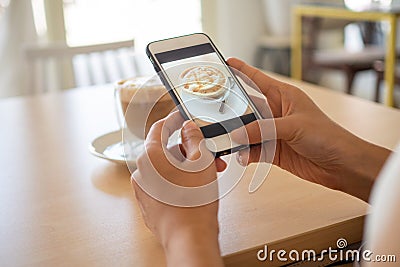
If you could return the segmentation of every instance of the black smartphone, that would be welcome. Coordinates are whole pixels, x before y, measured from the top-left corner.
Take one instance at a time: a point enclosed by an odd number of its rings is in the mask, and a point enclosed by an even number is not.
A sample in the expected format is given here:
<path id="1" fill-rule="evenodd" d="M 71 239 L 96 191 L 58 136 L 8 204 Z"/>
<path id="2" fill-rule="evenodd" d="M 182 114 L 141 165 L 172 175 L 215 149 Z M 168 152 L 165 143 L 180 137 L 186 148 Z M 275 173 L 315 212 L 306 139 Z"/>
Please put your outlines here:
<path id="1" fill-rule="evenodd" d="M 248 146 L 234 143 L 230 137 L 230 132 L 253 121 L 261 119 L 261 116 L 242 85 L 240 80 L 229 67 L 222 55 L 208 36 L 202 32 L 188 35 L 151 42 L 147 45 L 146 52 L 155 69 L 184 118 L 192 120 L 199 126 L 205 138 L 207 148 L 217 157 L 235 152 Z"/>

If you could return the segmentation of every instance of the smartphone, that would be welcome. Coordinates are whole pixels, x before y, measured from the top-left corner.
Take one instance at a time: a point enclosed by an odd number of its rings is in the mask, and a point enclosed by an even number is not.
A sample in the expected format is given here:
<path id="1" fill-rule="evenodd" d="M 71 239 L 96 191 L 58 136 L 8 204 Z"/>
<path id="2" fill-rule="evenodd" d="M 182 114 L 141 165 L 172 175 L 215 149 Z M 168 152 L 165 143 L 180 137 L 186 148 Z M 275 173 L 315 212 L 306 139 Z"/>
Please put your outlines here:
<path id="1" fill-rule="evenodd" d="M 186 120 L 193 120 L 200 128 L 205 138 L 207 148 L 217 157 L 235 152 L 248 146 L 234 143 L 230 137 L 230 133 L 235 129 L 262 118 L 242 85 L 243 81 L 230 69 L 222 55 L 208 36 L 202 32 L 188 35 L 151 42 L 147 45 L 146 52 L 155 69 L 181 113 Z"/>

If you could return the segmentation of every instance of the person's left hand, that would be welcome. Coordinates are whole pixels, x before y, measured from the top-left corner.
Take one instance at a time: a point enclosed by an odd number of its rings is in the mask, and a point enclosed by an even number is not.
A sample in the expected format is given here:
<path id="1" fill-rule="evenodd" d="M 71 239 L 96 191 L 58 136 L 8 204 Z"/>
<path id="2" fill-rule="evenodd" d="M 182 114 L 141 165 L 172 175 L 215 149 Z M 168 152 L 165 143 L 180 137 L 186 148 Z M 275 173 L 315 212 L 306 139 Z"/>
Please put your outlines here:
<path id="1" fill-rule="evenodd" d="M 197 259 L 196 255 L 200 253 L 209 255 L 213 265 L 220 261 L 218 241 L 218 234 L 219 230 L 217 217 L 218 211 L 218 201 L 194 207 L 182 207 L 170 205 L 162 202 L 162 196 L 174 194 L 174 192 L 161 192 L 166 190 L 156 181 L 164 179 L 173 184 L 186 187 L 197 187 L 211 183 L 217 178 L 217 171 L 223 171 L 227 165 L 221 160 L 213 158 L 212 154 L 205 148 L 201 131 L 194 122 L 190 121 L 185 123 L 181 131 L 182 144 L 179 148 L 183 155 L 179 158 L 170 151 L 177 149 L 167 149 L 168 137 L 183 124 L 183 120 L 179 113 L 175 112 L 164 119 L 157 122 L 153 125 L 145 142 L 145 152 L 137 159 L 137 169 L 132 176 L 132 184 L 147 227 L 152 231 L 165 249 L 168 265 L 177 266 L 177 262 L 182 260 L 183 254 L 188 257 L 190 261 L 205 260 L 204 255 Z M 218 200 L 218 188 L 214 187 L 214 193 Z M 146 183 L 153 187 L 146 189 Z M 162 193 L 157 196 L 157 192 Z"/>

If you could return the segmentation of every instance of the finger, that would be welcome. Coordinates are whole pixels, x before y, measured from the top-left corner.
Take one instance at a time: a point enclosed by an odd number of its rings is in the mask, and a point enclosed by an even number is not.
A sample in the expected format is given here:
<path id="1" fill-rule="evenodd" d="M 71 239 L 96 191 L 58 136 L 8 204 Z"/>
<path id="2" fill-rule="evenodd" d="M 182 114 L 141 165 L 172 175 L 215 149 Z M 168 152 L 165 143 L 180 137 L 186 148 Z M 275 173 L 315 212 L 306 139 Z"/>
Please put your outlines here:
<path id="1" fill-rule="evenodd" d="M 139 200 L 141 195 L 144 193 L 140 187 L 137 183 L 137 179 L 140 179 L 140 174 L 138 170 L 136 170 L 136 171 L 132 173 L 131 178 L 131 184 L 134 190 L 136 199 Z"/>
<path id="2" fill-rule="evenodd" d="M 227 62 L 233 68 L 237 70 L 235 73 L 242 73 L 242 75 L 236 74 L 241 77 L 246 81 L 250 79 L 252 83 L 246 82 L 249 84 L 254 84 L 249 87 L 257 88 L 256 91 L 260 91 L 266 97 L 269 106 L 268 111 L 268 115 L 271 111 L 275 117 L 280 117 L 282 112 L 281 109 L 282 94 L 283 90 L 292 87 L 287 84 L 273 78 L 272 78 L 256 68 L 253 67 L 238 59 L 234 58 L 230 58 Z M 250 93 L 251 96 L 253 90 L 248 90 L 249 88 L 244 85 Z M 271 116 L 263 116 L 265 119 Z M 262 108 L 258 110 L 262 112 Z"/>
<path id="3" fill-rule="evenodd" d="M 231 133 L 232 139 L 236 142 L 240 144 L 257 144 L 269 140 L 282 139 L 288 141 L 292 139 L 295 129 L 291 123 L 291 117 L 280 118 L 259 120 L 253 122 L 246 125 L 235 130 Z"/>
<path id="4" fill-rule="evenodd" d="M 164 123 L 162 130 L 162 141 L 164 145 L 167 145 L 170 136 L 177 130 L 181 128 L 184 122 L 184 120 L 182 116 L 179 111 L 175 111 L 167 116 Z"/>
<path id="5" fill-rule="evenodd" d="M 259 97 L 260 96 L 249 95 L 250 98 L 256 107 L 263 119 L 272 118 L 274 117 L 265 97 L 264 95 L 263 98 Z"/>
<path id="6" fill-rule="evenodd" d="M 201 172 L 212 166 L 215 168 L 215 158 L 211 152 L 206 148 L 204 137 L 198 126 L 192 121 L 188 121 L 183 125 L 181 132 L 182 147 L 187 160 L 183 162 L 182 166 L 186 172 L 195 173 Z M 209 179 L 213 179 L 217 176 L 210 176 Z"/>
<path id="7" fill-rule="evenodd" d="M 243 61 L 240 60 L 236 58 L 229 58 L 227 61 L 228 65 L 239 71 L 243 73 L 251 79 L 259 88 L 264 94 L 267 94 L 268 89 L 272 86 L 278 86 L 283 82 L 281 82 L 270 77 L 258 69 L 247 64 Z"/>
<path id="8" fill-rule="evenodd" d="M 177 144 L 168 148 L 168 150 L 175 158 L 181 162 L 185 160 L 186 159 L 186 155 L 183 153 L 185 153 L 182 147 L 182 144 Z"/>
<path id="9" fill-rule="evenodd" d="M 251 146 L 250 148 L 241 150 L 238 152 L 236 158 L 238 163 L 242 166 L 246 166 L 254 162 L 260 162 L 262 161 L 261 156 L 261 151 L 262 145 L 257 145 L 255 146 Z"/>
<path id="10" fill-rule="evenodd" d="M 217 170 L 217 172 L 223 172 L 226 168 L 227 167 L 227 163 L 225 161 L 220 158 L 216 158 L 215 161 L 216 166 Z"/>
<path id="11" fill-rule="evenodd" d="M 191 160 L 195 160 L 199 159 L 201 155 L 200 150 L 200 144 L 204 137 L 198 126 L 192 121 L 187 121 L 184 125 L 181 131 L 182 146 L 185 152 L 186 156 L 187 159 Z"/>
<path id="12" fill-rule="evenodd" d="M 141 187 L 137 184 L 136 179 L 138 179 L 139 176 L 140 178 L 140 174 L 138 170 L 137 170 L 132 174 L 131 179 L 131 183 L 135 193 L 135 197 L 140 210 L 145 222 L 146 226 L 150 229 L 147 219 L 147 214 L 146 203 L 148 203 L 152 201 L 152 196 L 144 192 Z"/>
<path id="13" fill-rule="evenodd" d="M 138 169 L 140 169 L 139 165 L 141 161 L 146 162 L 145 165 L 149 164 L 164 178 L 168 178 L 168 169 L 172 168 L 181 161 L 172 154 L 167 148 L 168 139 L 175 130 L 180 128 L 184 120 L 178 112 L 173 112 L 163 119 L 158 121 L 153 124 L 145 141 L 145 150 L 146 154 L 138 159 L 137 162 Z"/>
<path id="14" fill-rule="evenodd" d="M 167 116 L 165 119 L 160 120 L 153 124 L 146 139 L 146 145 L 156 145 L 161 147 L 166 146 L 168 142 L 168 138 L 172 135 L 173 132 L 179 129 L 182 125 L 184 121 L 183 117 L 180 115 L 179 111 L 175 111 Z"/>

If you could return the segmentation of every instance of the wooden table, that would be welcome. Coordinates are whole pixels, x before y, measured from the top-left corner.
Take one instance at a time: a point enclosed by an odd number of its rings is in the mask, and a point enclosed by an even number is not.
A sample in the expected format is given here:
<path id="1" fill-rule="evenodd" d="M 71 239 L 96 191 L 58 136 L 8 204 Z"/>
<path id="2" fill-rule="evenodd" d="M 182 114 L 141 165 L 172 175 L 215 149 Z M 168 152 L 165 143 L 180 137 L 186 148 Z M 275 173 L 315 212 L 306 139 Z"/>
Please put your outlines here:
<path id="1" fill-rule="evenodd" d="M 0 259 L 0 266 L 161 266 L 165 264 L 162 249 L 144 224 L 130 186 L 130 175 L 125 166 L 112 163 L 92 156 L 88 151 L 88 144 L 95 138 L 103 134 L 117 129 L 113 104 L 113 90 L 111 86 L 77 89 L 42 96 L 13 98 L 0 100 Z M 338 238 L 346 238 L 349 244 L 361 241 L 363 220 L 368 205 L 352 197 L 302 180 L 276 167 L 272 168 L 264 185 L 254 195 L 247 192 L 249 178 L 255 164 L 246 171 L 247 175 L 231 193 L 221 200 L 219 217 L 221 226 L 220 241 L 222 253 L 228 266 L 249 266 L 257 263 L 261 266 L 272 266 L 280 263 L 257 262 L 256 252 L 266 244 L 271 248 L 320 249 L 335 245 Z M 400 111 L 300 82 L 303 89 L 337 122 L 364 138 L 389 148 L 394 148 L 400 136 Z"/>
<path id="2" fill-rule="evenodd" d="M 304 4 L 297 6 L 293 9 L 293 29 L 294 29 L 292 41 L 292 61 L 291 65 L 292 69 L 292 77 L 296 79 L 301 79 L 302 73 L 302 16 L 308 16 L 324 18 L 339 19 L 359 21 L 386 21 L 389 26 L 386 42 L 385 69 L 385 80 L 387 89 L 385 93 L 385 104 L 389 106 L 394 106 L 394 98 L 393 94 L 395 82 L 396 49 L 397 31 L 397 21 L 400 16 L 400 6 L 393 6 L 387 9 L 368 9 L 357 11 L 351 10 L 342 5 L 322 4 Z"/>

